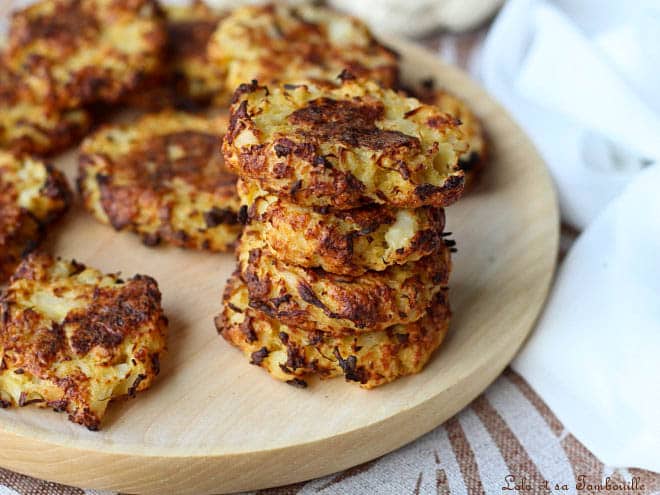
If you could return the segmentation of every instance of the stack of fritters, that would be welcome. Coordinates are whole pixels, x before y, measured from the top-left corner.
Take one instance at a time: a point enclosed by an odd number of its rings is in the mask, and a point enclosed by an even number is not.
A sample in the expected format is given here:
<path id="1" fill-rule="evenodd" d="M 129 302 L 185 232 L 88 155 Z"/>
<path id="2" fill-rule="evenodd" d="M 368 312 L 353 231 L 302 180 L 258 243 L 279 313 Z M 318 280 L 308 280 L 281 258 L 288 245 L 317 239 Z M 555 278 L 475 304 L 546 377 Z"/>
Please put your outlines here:
<path id="1" fill-rule="evenodd" d="M 443 339 L 449 323 L 447 288 L 453 242 L 445 238 L 443 207 L 457 200 L 463 191 L 464 174 L 457 161 L 469 148 L 455 118 L 435 108 L 344 72 L 339 84 L 317 82 L 263 86 L 255 82 L 241 85 L 235 93 L 230 110 L 230 126 L 223 143 L 224 160 L 240 177 L 238 189 L 242 204 L 242 218 L 247 224 L 238 248 L 239 266 L 224 294 L 224 310 L 215 322 L 222 335 L 275 377 L 298 386 L 305 386 L 304 376 L 314 373 L 326 377 L 342 375 L 368 389 L 420 370 Z"/>
<path id="2" fill-rule="evenodd" d="M 184 6 L 161 6 L 157 0 L 42 0 L 12 15 L 6 48 L 0 55 L 0 149 L 0 198 L 0 285 L 14 273 L 0 299 L 0 407 L 36 405 L 68 412 L 71 420 L 97 430 L 110 400 L 148 389 L 159 370 L 159 360 L 166 347 L 166 324 L 155 279 L 138 275 L 129 280 L 35 251 L 47 227 L 67 210 L 72 196 L 62 173 L 28 154 L 51 154 L 69 146 L 90 131 L 90 112 L 125 106 L 164 111 L 95 130 L 80 146 L 78 186 L 84 205 L 94 217 L 118 230 L 133 230 L 148 246 L 163 242 L 185 248 L 225 251 L 233 248 L 243 231 L 238 249 L 239 267 L 228 283 L 216 325 L 226 339 L 278 379 L 303 388 L 309 375 L 341 376 L 368 389 L 421 370 L 446 335 L 450 315 L 447 293 L 453 243 L 447 237 L 443 207 L 457 200 L 485 160 L 487 150 L 480 122 L 461 100 L 425 85 L 418 93 L 425 104 L 389 89 L 398 87 L 398 56 L 375 39 L 363 22 L 319 6 L 275 4 L 240 7 L 224 15 L 195 0 Z M 226 119 L 175 111 L 171 108 L 218 111 L 235 89 L 228 129 Z"/>

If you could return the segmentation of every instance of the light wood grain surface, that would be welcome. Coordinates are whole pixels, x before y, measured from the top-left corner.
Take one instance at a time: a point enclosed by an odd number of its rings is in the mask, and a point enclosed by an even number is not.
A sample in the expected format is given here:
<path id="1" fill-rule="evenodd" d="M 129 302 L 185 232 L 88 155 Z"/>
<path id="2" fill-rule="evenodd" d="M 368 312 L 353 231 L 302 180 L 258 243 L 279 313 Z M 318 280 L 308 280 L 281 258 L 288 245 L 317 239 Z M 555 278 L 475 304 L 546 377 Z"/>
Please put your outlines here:
<path id="1" fill-rule="evenodd" d="M 214 331 L 213 316 L 219 312 L 221 290 L 235 263 L 233 257 L 142 246 L 132 234 L 117 234 L 76 209 L 51 241 L 54 252 L 111 271 L 121 270 L 124 274 L 145 273 L 156 277 L 164 294 L 164 307 L 171 321 L 169 355 L 163 362 L 162 373 L 154 388 L 132 400 L 113 404 L 101 432 L 93 433 L 67 422 L 65 416 L 30 408 L 0 411 L 0 464 L 16 471 L 73 485 L 135 493 L 218 493 L 274 486 L 325 475 L 371 459 L 408 443 L 455 414 L 497 377 L 527 336 L 544 302 L 554 272 L 558 243 L 558 212 L 554 190 L 543 163 L 525 135 L 488 95 L 459 70 L 445 65 L 419 47 L 396 40 L 388 41 L 403 54 L 404 73 L 409 82 L 430 76 L 469 101 L 484 121 L 493 144 L 493 162 L 476 189 L 448 211 L 448 228 L 459 243 L 450 293 L 454 314 L 449 338 L 423 373 L 369 392 L 339 380 L 312 383 L 306 391 L 274 381 L 258 367 L 249 366 L 240 353 L 223 342 Z M 75 153 L 58 160 L 72 178 L 75 170 Z"/>

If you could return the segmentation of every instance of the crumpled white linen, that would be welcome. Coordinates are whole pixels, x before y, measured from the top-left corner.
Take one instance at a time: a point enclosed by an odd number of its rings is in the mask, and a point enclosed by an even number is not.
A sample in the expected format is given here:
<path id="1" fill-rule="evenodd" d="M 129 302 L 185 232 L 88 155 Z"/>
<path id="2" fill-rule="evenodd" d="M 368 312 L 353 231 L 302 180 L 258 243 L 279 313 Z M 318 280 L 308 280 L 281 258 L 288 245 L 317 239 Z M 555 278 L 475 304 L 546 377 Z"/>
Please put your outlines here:
<path id="1" fill-rule="evenodd" d="M 513 368 L 520 373 L 541 396 L 570 432 L 608 466 L 635 467 L 660 472 L 660 165 L 654 165 L 638 175 L 622 194 L 615 199 L 579 237 L 561 266 L 551 296 L 535 331 L 513 363 Z"/>
<path id="2" fill-rule="evenodd" d="M 502 102 L 530 135 L 546 160 L 557 186 L 563 218 L 580 229 L 584 228 L 623 188 L 639 171 L 660 158 L 660 44 L 660 3 L 651 1 L 621 2 L 614 0 L 567 0 L 551 2 L 542 0 L 510 0 L 498 15 L 484 43 L 481 62 L 481 76 L 487 89 Z"/>
<path id="3" fill-rule="evenodd" d="M 660 470 L 660 163 L 660 46 L 660 3 L 648 1 L 620 2 L 613 0 L 510 0 L 499 14 L 485 40 L 480 62 L 481 75 L 487 89 L 504 104 L 532 138 L 548 164 L 557 187 L 564 220 L 584 230 L 562 264 L 547 305 L 532 336 L 512 365 L 534 388 L 571 432 L 607 465 Z"/>

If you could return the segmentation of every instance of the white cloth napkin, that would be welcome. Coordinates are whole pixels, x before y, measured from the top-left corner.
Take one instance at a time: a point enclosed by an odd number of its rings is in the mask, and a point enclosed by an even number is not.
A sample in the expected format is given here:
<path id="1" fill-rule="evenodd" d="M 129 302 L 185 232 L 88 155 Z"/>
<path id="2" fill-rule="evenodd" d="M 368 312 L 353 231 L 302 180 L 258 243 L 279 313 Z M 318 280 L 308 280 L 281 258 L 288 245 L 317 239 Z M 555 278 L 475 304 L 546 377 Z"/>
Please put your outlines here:
<path id="1" fill-rule="evenodd" d="M 617 0 L 565 0 L 552 3 L 540 0 L 511 0 L 500 13 L 486 39 L 481 60 L 482 77 L 486 87 L 508 108 L 533 139 L 549 166 L 558 188 L 560 203 L 565 220 L 579 228 L 584 228 L 623 188 L 638 171 L 660 158 L 660 50 L 660 3 L 651 1 L 621 2 Z"/>
<path id="2" fill-rule="evenodd" d="M 551 297 L 534 333 L 512 366 L 530 383 L 569 430 L 606 465 L 636 467 L 660 472 L 660 194 L 660 165 L 655 165 L 640 174 L 598 217 L 578 239 L 560 268 Z"/>
<path id="3" fill-rule="evenodd" d="M 621 2 L 614 0 L 510 0 L 497 18 L 485 41 L 480 64 L 484 83 L 531 135 L 549 166 L 557 186 L 564 219 L 584 230 L 562 265 L 547 306 L 536 330 L 512 366 L 531 384 L 570 431 L 607 465 L 638 467 L 660 472 L 660 164 L 653 165 L 660 155 L 660 3 L 651 1 Z"/>

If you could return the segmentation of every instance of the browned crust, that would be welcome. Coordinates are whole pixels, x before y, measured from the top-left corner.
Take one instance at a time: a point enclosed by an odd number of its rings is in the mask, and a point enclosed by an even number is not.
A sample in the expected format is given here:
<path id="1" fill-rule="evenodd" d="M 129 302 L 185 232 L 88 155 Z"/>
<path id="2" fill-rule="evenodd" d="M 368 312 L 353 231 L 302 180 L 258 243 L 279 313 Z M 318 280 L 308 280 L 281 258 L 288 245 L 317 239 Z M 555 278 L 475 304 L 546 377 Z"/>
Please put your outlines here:
<path id="1" fill-rule="evenodd" d="M 350 147 L 360 147 L 375 150 L 394 151 L 402 146 L 416 152 L 420 152 L 420 141 L 415 137 L 407 135 L 399 131 L 382 130 L 376 126 L 376 121 L 383 119 L 385 110 L 383 103 L 379 101 L 365 101 L 337 100 L 325 97 L 321 97 L 310 102 L 305 106 L 291 113 L 287 118 L 288 122 L 300 128 L 300 132 L 307 141 L 322 141 L 333 140 Z M 308 153 L 304 145 L 299 145 L 284 138 L 277 144 L 280 156 L 286 156 L 292 153 L 299 154 Z"/>
<path id="2" fill-rule="evenodd" d="M 207 46 L 212 36 L 223 16 L 216 13 L 203 2 L 195 1 L 189 8 L 186 18 L 178 19 L 168 18 L 167 27 L 168 36 L 167 55 L 171 69 L 173 87 L 177 94 L 183 93 L 193 100 L 206 100 L 217 96 L 223 88 L 224 72 L 210 61 L 207 54 Z"/>
<path id="3" fill-rule="evenodd" d="M 38 219 L 43 226 L 49 224 L 60 218 L 69 208 L 73 200 L 73 194 L 63 173 L 50 164 L 46 163 L 45 165 L 47 177 L 40 191 L 42 197 L 46 198 L 52 203 L 53 207 L 49 210 L 45 216 L 39 216 Z"/>
<path id="4" fill-rule="evenodd" d="M 387 88 L 397 85 L 399 72 L 398 54 L 380 43 L 362 21 L 330 9 L 311 5 L 293 6 L 279 2 L 236 8 L 221 24 L 208 45 L 212 61 L 227 69 L 229 88 L 231 92 L 240 84 L 255 79 L 265 83 L 276 82 L 298 82 L 306 80 L 332 80 L 345 70 L 358 77 L 372 80 Z M 331 25 L 341 21 L 345 30 L 340 44 L 335 40 Z"/>
<path id="5" fill-rule="evenodd" d="M 257 230 L 273 254 L 286 263 L 309 268 L 319 267 L 332 273 L 356 276 L 371 270 L 382 271 L 389 266 L 414 261 L 437 251 L 446 240 L 443 230 L 445 223 L 444 211 L 440 208 L 424 207 L 403 212 L 415 219 L 415 232 L 397 249 L 389 248 L 387 234 L 397 220 L 397 215 L 401 215 L 401 211 L 379 205 L 371 205 L 349 210 L 334 210 L 330 208 L 308 209 L 270 195 L 252 197 L 252 186 L 239 181 L 238 189 L 246 208 L 246 220 L 253 230 Z M 260 190 L 257 194 L 267 194 Z"/>
<path id="6" fill-rule="evenodd" d="M 490 160 L 490 146 L 487 134 L 481 121 L 467 103 L 445 89 L 435 89 L 433 81 L 425 81 L 420 88 L 410 92 L 424 103 L 437 106 L 441 110 L 450 114 L 460 120 L 462 129 L 471 147 L 459 158 L 458 165 L 465 174 L 465 185 L 466 189 L 473 187 Z"/>
<path id="7" fill-rule="evenodd" d="M 7 149 L 18 154 L 34 154 L 44 156 L 51 156 L 70 147 L 82 139 L 91 126 L 91 119 L 85 109 L 79 109 L 75 111 L 83 114 L 83 121 L 81 122 L 71 120 L 65 111 L 59 115 L 57 124 L 53 127 L 44 127 L 40 125 L 38 121 L 32 122 L 26 119 L 22 121 L 21 127 L 29 128 L 42 134 L 43 141 L 35 139 L 27 133 L 15 139 L 11 138 L 7 139 L 3 139 L 3 130 L 0 126 L 0 144 Z"/>
<path id="8" fill-rule="evenodd" d="M 40 381 L 44 390 L 44 394 L 26 401 L 22 399 L 28 395 L 22 393 L 18 403 L 4 399 L 6 405 L 23 406 L 33 403 L 69 413 L 69 420 L 96 431 L 100 426 L 104 411 L 95 411 L 93 402 L 108 399 L 94 396 L 90 379 L 82 370 L 62 374 L 57 368 L 71 360 L 86 359 L 99 373 L 105 368 L 130 359 L 134 366 L 144 368 L 126 392 L 130 396 L 148 388 L 159 371 L 160 356 L 163 350 L 167 322 L 160 304 L 161 296 L 156 281 L 150 277 L 138 275 L 125 282 L 118 279 L 110 286 L 84 286 L 72 279 L 87 267 L 74 261 L 68 265 L 68 273 L 53 274 L 53 267 L 57 263 L 51 256 L 41 253 L 33 253 L 22 262 L 11 279 L 11 285 L 0 297 L 0 375 L 10 373 L 23 375 L 28 380 Z M 82 307 L 69 311 L 61 322 L 51 320 L 35 308 L 26 307 L 25 302 L 34 290 L 38 290 L 44 284 L 51 284 L 50 289 L 57 295 L 59 290 L 76 290 L 86 304 Z M 129 341 L 134 343 L 127 358 L 124 344 Z M 152 342 L 145 342 L 146 333 L 151 334 Z M 0 390 L 0 395 L 7 396 L 6 391 Z M 73 281 L 65 285 L 69 277 Z M 64 285 L 58 289 L 58 281 Z"/>
<path id="9" fill-rule="evenodd" d="M 97 150 L 94 135 L 84 143 L 79 158 L 79 186 L 86 207 L 101 220 L 109 223 L 117 230 L 131 230 L 141 235 L 145 244 L 154 245 L 162 241 L 179 247 L 217 251 L 232 249 L 241 229 L 238 219 L 239 200 L 236 191 L 236 176 L 225 168 L 219 149 L 222 136 L 211 131 L 211 126 L 205 131 L 187 126 L 186 122 L 197 117 L 185 116 L 176 130 L 153 134 L 153 129 L 145 131 L 141 140 L 132 144 L 130 152 L 112 156 Z M 191 216 L 201 216 L 204 222 L 203 227 L 177 223 L 177 210 L 184 200 Z M 177 119 L 184 114 L 165 113 L 147 117 L 134 125 L 138 132 L 149 119 Z M 216 242 L 212 240 L 216 235 L 227 239 Z M 101 137 L 108 127 L 99 131 L 97 135 Z M 99 207 L 106 218 L 99 218 Z M 179 153 L 175 158 L 171 154 L 173 149 Z M 206 210 L 199 211 L 206 204 Z"/>
<path id="10" fill-rule="evenodd" d="M 164 17 L 157 0 L 41 0 L 43 1 L 12 14 L 5 59 L 8 65 L 22 76 L 25 82 L 34 89 L 51 108 L 71 108 L 82 104 L 100 100 L 114 101 L 136 87 L 158 68 L 160 56 L 166 40 Z M 144 33 L 144 39 L 147 47 L 138 57 L 121 52 L 114 46 L 103 45 L 102 32 L 110 26 L 132 22 L 137 19 L 147 20 L 149 24 Z M 79 68 L 68 68 L 67 62 L 82 53 L 90 53 L 98 47 L 103 47 L 105 51 L 99 51 L 99 60 Z M 102 65 L 105 58 L 115 58 L 122 68 Z M 52 12 L 46 13 L 46 7 L 52 7 Z M 66 77 L 61 76 L 64 70 Z"/>
<path id="11" fill-rule="evenodd" d="M 450 314 L 446 292 L 438 293 L 429 311 L 418 322 L 390 327 L 383 331 L 359 335 L 334 336 L 313 330 L 303 330 L 296 326 L 289 326 L 241 303 L 240 293 L 246 289 L 238 274 L 234 274 L 228 282 L 223 298 L 224 310 L 215 320 L 219 333 L 232 345 L 237 347 L 250 359 L 250 363 L 261 367 L 277 379 L 299 388 L 307 387 L 306 378 L 315 375 L 325 378 L 344 376 L 347 382 L 359 383 L 362 388 L 371 388 L 385 384 L 403 376 L 419 372 L 442 342 L 448 329 Z"/>
<path id="12" fill-rule="evenodd" d="M 230 111 L 230 125 L 223 144 L 223 152 L 227 163 L 240 177 L 258 182 L 262 188 L 298 204 L 309 206 L 329 206 L 339 209 L 350 209 L 370 203 L 386 204 L 395 207 L 446 206 L 458 200 L 462 194 L 464 185 L 463 173 L 456 164 L 457 154 L 448 171 L 434 174 L 434 157 L 440 144 L 437 140 L 427 147 L 422 147 L 418 138 L 395 130 L 384 130 L 387 124 L 376 126 L 375 121 L 384 118 L 384 106 L 380 98 L 386 97 L 407 109 L 414 101 L 376 88 L 368 83 L 347 79 L 338 88 L 331 85 L 316 84 L 292 87 L 288 85 L 267 88 L 254 82 L 240 86 L 234 95 Z M 434 108 L 417 102 L 415 108 L 399 116 L 402 120 L 413 119 L 419 127 L 427 132 L 438 132 L 438 140 L 446 140 L 455 151 L 467 148 L 458 129 L 460 122 Z M 276 114 L 268 114 L 275 97 L 282 101 L 295 101 L 320 94 L 283 118 L 279 107 Z M 256 121 L 257 116 L 261 122 L 272 116 L 273 135 L 268 137 Z M 355 173 L 366 168 L 374 168 L 370 181 L 360 180 Z M 243 145 L 242 135 L 249 135 L 252 142 Z M 439 175 L 432 183 L 428 182 L 428 174 Z M 337 95 L 355 93 L 364 95 L 350 97 Z M 365 163 L 357 162 L 364 159 L 365 151 L 369 157 Z"/>
<path id="13" fill-rule="evenodd" d="M 26 211 L 14 204 L 2 204 L 0 201 L 0 283 L 6 281 L 11 275 L 23 256 L 37 247 L 43 236 L 43 230 L 36 219 Z"/>
<path id="14" fill-rule="evenodd" d="M 435 295 L 447 286 L 451 266 L 449 248 L 442 244 L 438 251 L 417 261 L 391 267 L 381 272 L 368 272 L 360 276 L 338 275 L 326 272 L 320 269 L 308 269 L 285 263 L 265 249 L 263 243 L 258 237 L 258 233 L 247 227 L 244 232 L 238 250 L 240 271 L 248 289 L 250 306 L 285 324 L 304 328 L 313 327 L 321 331 L 336 334 L 382 330 L 396 324 L 407 324 L 417 320 L 425 314 Z"/>
<path id="15" fill-rule="evenodd" d="M 195 0 L 184 6 L 165 6 L 167 39 L 163 65 L 159 73 L 121 100 L 132 106 L 151 111 L 162 110 L 168 108 L 177 108 L 187 110 L 196 110 L 204 108 L 224 90 L 224 71 L 215 64 L 211 63 L 207 54 L 207 44 L 224 15 L 217 12 L 201 0 Z"/>
<path id="16" fill-rule="evenodd" d="M 18 154 L 28 154 L 51 155 L 68 147 L 79 140 L 87 131 L 91 125 L 91 119 L 89 114 L 85 109 L 63 110 L 49 107 L 36 99 L 35 95 L 29 90 L 19 76 L 11 71 L 0 60 L 0 147 Z"/>
<path id="17" fill-rule="evenodd" d="M 18 205 L 18 198 L 20 194 L 19 185 L 12 181 L 8 181 L 9 172 L 1 170 L 4 163 L 0 163 L 0 283 L 6 281 L 19 263 L 22 257 L 28 254 L 39 245 L 48 226 L 60 218 L 70 207 L 72 200 L 72 194 L 65 177 L 60 171 L 47 164 L 43 164 L 46 170 L 46 179 L 41 185 L 39 194 L 49 205 L 44 212 L 32 212 Z M 21 158 L 15 158 L 18 168 L 21 168 Z M 9 156 L 3 153 L 3 157 Z"/>

